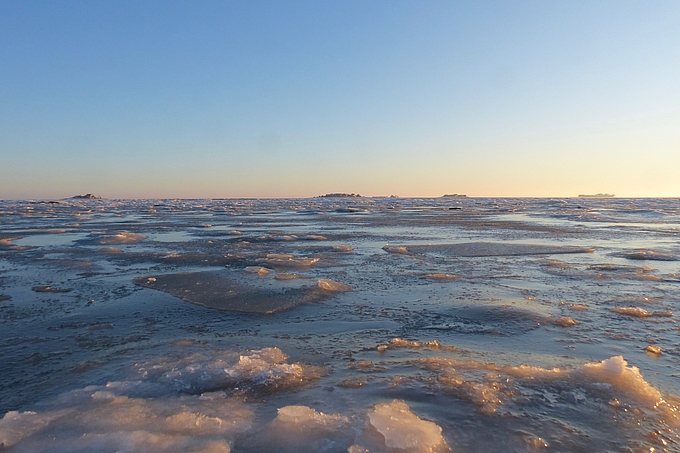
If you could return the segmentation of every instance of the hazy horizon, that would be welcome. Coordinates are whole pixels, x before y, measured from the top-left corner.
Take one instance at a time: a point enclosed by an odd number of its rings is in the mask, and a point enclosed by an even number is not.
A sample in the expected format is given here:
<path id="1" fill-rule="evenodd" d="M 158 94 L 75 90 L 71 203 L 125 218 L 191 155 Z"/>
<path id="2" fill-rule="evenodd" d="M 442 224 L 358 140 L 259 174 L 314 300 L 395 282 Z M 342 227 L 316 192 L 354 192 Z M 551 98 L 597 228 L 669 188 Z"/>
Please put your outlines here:
<path id="1" fill-rule="evenodd" d="M 631 199 L 678 199 L 678 196 L 662 197 L 628 196 L 618 196 L 615 194 L 609 194 L 609 196 L 598 196 L 601 194 L 583 194 L 563 196 L 480 196 L 461 194 L 466 196 L 460 198 L 452 197 L 447 197 L 446 194 L 442 195 L 409 196 L 393 195 L 364 195 L 360 194 L 356 197 L 327 197 L 323 194 L 295 197 L 256 197 L 252 196 L 230 197 L 148 197 L 141 196 L 132 198 L 128 197 L 113 197 L 101 196 L 94 194 L 96 198 L 84 198 L 81 196 L 86 194 L 80 194 L 68 197 L 43 197 L 21 198 L 10 198 L 0 199 L 0 201 L 46 201 L 83 200 L 161 200 L 263 200 L 269 199 L 273 200 L 326 198 L 331 199 L 346 199 L 350 200 L 354 198 L 367 199 L 435 199 L 441 198 L 454 200 L 459 199 L 578 199 L 582 200 L 593 199 L 616 199 L 620 200 Z"/>

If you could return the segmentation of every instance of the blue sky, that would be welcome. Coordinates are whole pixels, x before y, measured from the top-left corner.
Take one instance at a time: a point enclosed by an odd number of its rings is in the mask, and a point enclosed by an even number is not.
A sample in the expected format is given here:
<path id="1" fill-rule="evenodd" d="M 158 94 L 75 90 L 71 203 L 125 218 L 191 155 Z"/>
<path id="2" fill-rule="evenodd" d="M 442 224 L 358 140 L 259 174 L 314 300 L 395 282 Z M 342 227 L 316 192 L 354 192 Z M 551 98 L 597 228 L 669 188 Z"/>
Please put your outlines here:
<path id="1" fill-rule="evenodd" d="M 453 1 L 174 1 L 58 2 L 3 0 L 0 6 L 0 198 L 58 198 L 89 192 L 112 198 L 203 197 L 305 197 L 331 192 L 356 192 L 365 195 L 439 196 L 445 193 L 465 193 L 471 196 L 574 196 L 580 193 L 610 192 L 622 196 L 680 196 L 680 1 L 473 2 Z"/>

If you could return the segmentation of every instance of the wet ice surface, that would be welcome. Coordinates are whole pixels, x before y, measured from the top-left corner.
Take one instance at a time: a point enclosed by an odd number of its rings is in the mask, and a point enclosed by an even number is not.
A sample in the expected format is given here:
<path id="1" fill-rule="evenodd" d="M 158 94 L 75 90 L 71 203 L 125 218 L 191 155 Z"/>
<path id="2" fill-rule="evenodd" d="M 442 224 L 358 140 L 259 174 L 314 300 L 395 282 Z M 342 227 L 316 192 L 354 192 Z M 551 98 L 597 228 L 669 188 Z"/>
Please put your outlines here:
<path id="1" fill-rule="evenodd" d="M 0 358 L 0 448 L 13 452 L 81 451 L 307 452 L 582 451 L 678 451 L 679 342 L 677 316 L 680 311 L 680 200 L 566 199 L 311 199 L 307 200 L 209 200 L 0 202 Z"/>

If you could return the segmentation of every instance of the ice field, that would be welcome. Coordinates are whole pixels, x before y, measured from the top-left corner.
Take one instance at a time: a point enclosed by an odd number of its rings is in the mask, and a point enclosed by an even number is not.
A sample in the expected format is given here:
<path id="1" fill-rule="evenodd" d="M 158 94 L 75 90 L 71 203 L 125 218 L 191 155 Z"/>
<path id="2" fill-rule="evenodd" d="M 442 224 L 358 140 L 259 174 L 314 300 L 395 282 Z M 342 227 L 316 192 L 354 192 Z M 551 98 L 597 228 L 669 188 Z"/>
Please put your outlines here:
<path id="1" fill-rule="evenodd" d="M 11 452 L 421 452 L 680 452 L 680 339 L 677 315 L 680 311 L 680 199 L 315 198 L 283 200 L 80 200 L 0 202 L 0 450 Z"/>

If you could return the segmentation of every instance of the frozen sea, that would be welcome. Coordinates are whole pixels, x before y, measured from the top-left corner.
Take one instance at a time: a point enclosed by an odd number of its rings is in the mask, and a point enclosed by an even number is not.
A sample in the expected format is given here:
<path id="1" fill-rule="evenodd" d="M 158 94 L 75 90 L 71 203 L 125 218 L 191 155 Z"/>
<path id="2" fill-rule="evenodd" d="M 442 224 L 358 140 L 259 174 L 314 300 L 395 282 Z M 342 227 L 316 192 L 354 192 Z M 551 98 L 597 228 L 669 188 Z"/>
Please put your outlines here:
<path id="1" fill-rule="evenodd" d="M 0 202 L 0 452 L 402 452 L 680 452 L 680 199 L 313 198 L 264 200 L 80 200 Z"/>

